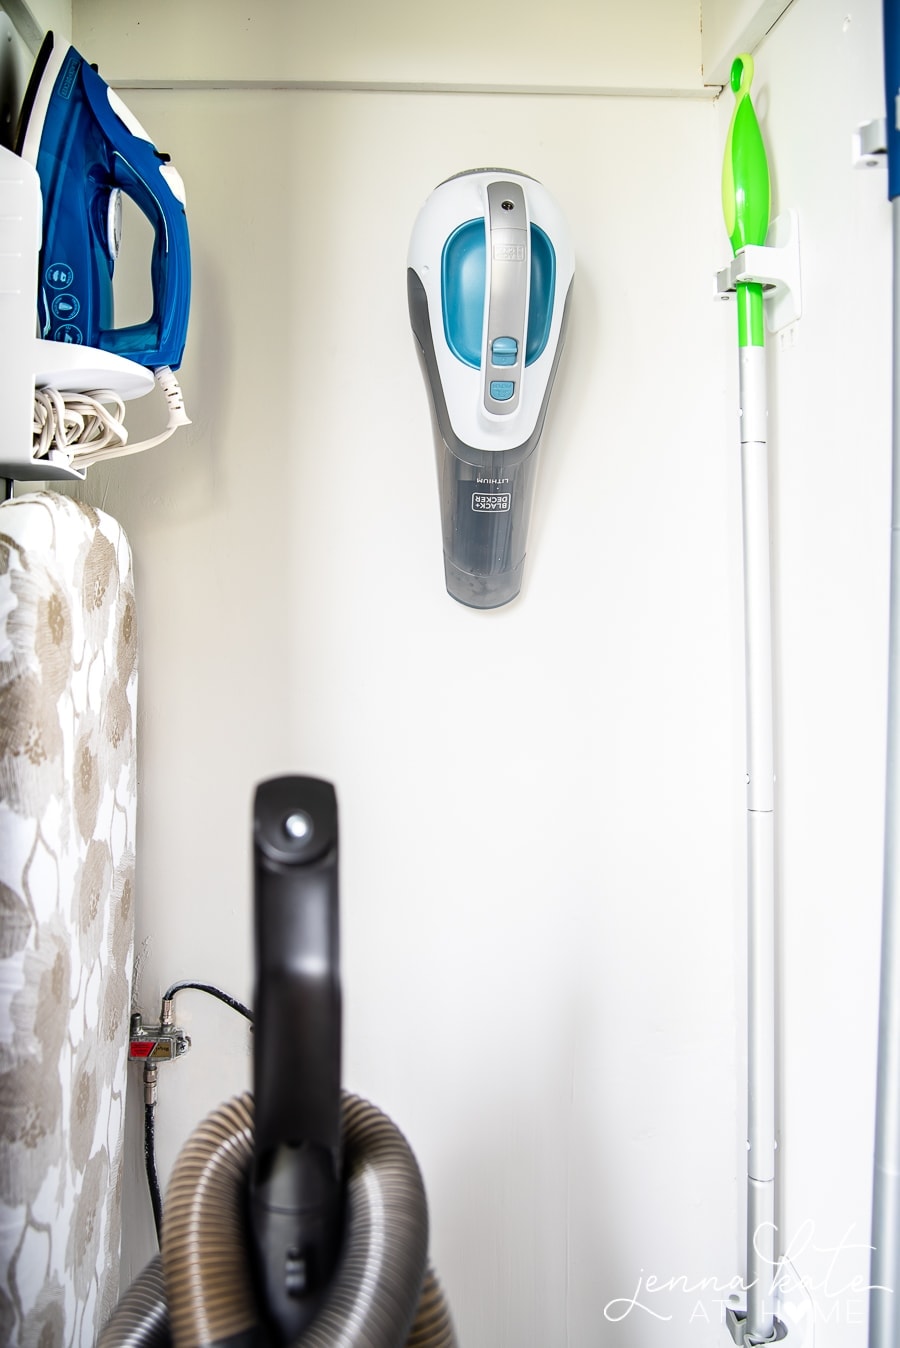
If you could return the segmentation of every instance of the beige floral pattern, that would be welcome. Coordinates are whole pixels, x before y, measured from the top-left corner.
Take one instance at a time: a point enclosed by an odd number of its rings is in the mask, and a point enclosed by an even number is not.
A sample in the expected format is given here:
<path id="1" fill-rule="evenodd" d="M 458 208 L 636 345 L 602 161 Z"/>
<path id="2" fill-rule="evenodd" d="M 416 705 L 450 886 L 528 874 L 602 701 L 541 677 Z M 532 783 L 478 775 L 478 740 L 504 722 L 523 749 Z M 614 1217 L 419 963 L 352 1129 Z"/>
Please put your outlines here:
<path id="1" fill-rule="evenodd" d="M 13 1348 L 90 1348 L 118 1295 L 119 1222 L 129 1006 L 133 953 L 133 895 L 136 774 L 135 751 L 137 674 L 135 605 L 130 550 L 121 528 L 106 515 L 59 494 L 38 491 L 0 504 L 0 1344 Z"/>

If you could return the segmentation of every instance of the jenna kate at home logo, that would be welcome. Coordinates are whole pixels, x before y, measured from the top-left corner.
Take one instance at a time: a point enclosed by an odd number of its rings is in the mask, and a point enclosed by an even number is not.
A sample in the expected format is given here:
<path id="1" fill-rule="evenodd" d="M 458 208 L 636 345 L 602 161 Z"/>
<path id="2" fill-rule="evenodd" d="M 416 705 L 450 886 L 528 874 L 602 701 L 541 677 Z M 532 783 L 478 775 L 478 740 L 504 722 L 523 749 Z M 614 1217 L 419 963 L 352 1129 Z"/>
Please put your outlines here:
<path id="1" fill-rule="evenodd" d="M 866 1274 L 855 1271 L 864 1263 L 867 1269 L 871 1245 L 853 1241 L 855 1228 L 851 1226 L 836 1244 L 817 1243 L 814 1223 L 808 1220 L 799 1229 L 773 1267 L 766 1299 L 790 1312 L 794 1319 L 812 1317 L 817 1321 L 851 1325 L 866 1323 L 869 1293 L 874 1290 L 890 1293 L 891 1289 L 869 1283 Z M 640 1268 L 630 1295 L 613 1298 L 604 1305 L 604 1319 L 615 1324 L 634 1316 L 666 1321 L 686 1318 L 690 1322 L 724 1321 L 726 1309 L 745 1303 L 749 1287 L 738 1274 L 726 1281 L 714 1276 L 693 1278 L 683 1274 L 663 1277 Z M 797 1270 L 805 1265 L 817 1268 L 816 1277 L 802 1276 Z"/>

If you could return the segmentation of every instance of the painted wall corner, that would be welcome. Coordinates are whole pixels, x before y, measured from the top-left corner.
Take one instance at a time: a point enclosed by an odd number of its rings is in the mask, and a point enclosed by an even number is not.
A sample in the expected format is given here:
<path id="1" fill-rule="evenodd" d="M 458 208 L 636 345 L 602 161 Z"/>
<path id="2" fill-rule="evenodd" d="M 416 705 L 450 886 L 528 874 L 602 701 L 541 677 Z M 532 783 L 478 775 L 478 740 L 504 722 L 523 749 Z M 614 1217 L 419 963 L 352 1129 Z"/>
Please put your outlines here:
<path id="1" fill-rule="evenodd" d="M 51 30 L 67 42 L 71 39 L 72 23 L 72 0 L 3 0 L 0 4 L 0 144 L 7 148 L 12 148 L 19 112 L 34 61 L 46 31 Z"/>
<path id="2" fill-rule="evenodd" d="M 727 85 L 733 57 L 743 51 L 753 51 L 794 0 L 701 0 L 701 15 L 702 37 L 701 44 L 703 79 L 705 85 Z"/>

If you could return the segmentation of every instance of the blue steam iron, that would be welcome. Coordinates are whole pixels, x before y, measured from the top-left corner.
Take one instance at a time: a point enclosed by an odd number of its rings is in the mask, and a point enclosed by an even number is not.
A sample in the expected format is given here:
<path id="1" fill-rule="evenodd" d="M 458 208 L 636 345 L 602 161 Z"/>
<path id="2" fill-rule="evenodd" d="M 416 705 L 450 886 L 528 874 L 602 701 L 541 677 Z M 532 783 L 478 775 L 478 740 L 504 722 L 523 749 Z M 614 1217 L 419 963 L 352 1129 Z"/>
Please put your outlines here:
<path id="1" fill-rule="evenodd" d="M 186 339 L 190 298 L 190 254 L 183 179 L 119 97 L 73 47 L 56 44 L 52 33 L 47 33 L 25 95 L 15 150 L 38 170 L 43 200 L 43 231 L 39 265 L 38 335 L 46 339 L 104 349 L 153 369 L 180 367 Z M 154 236 L 151 259 L 152 313 L 147 322 L 120 328 L 114 327 L 113 275 L 121 241 L 122 193 L 132 199 L 150 223 Z"/>
<path id="2" fill-rule="evenodd" d="M 574 270 L 574 255 L 564 217 L 548 192 L 530 176 L 499 169 L 479 169 L 460 174 L 440 184 L 427 199 L 416 220 L 409 247 L 407 279 L 409 314 L 432 404 L 443 532 L 445 580 L 449 594 L 463 604 L 480 609 L 498 608 L 515 598 L 522 585 L 539 443 L 563 344 Z"/>

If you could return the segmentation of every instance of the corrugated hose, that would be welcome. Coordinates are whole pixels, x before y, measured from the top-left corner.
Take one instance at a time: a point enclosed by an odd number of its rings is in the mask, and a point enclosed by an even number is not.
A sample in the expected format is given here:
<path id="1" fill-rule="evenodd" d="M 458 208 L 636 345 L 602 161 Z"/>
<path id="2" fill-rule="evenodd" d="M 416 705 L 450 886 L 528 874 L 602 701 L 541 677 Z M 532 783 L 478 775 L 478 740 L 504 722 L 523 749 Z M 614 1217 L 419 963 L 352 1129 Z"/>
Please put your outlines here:
<path id="1" fill-rule="evenodd" d="M 223 1104 L 199 1125 L 178 1157 L 168 1189 L 161 1255 L 151 1261 L 128 1290 L 100 1335 L 96 1348 L 259 1348 L 268 1341 L 257 1309 L 246 1242 L 246 1193 L 253 1152 L 253 1100 L 249 1092 Z M 345 1092 L 341 1100 L 347 1198 L 345 1234 L 339 1262 L 322 1310 L 291 1348 L 458 1348 L 451 1316 L 437 1277 L 427 1264 L 428 1220 L 424 1187 L 416 1159 L 398 1127 L 371 1103 Z"/>

